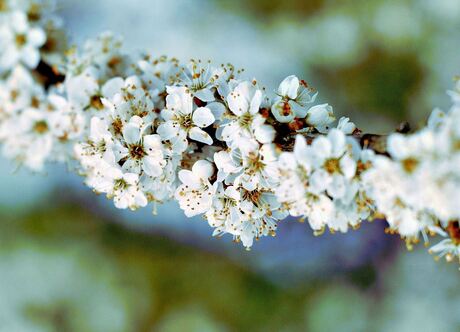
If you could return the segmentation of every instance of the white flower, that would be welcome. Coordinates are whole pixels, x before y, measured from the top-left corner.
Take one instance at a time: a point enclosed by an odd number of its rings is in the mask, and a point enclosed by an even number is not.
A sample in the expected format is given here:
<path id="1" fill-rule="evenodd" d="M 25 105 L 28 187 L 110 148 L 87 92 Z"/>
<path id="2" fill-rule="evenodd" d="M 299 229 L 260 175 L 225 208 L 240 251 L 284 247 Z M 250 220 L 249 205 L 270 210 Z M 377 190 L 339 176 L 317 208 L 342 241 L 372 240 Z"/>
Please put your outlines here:
<path id="1" fill-rule="evenodd" d="M 216 189 L 209 181 L 209 178 L 213 175 L 214 171 L 213 165 L 209 162 L 204 160 L 199 160 L 193 165 L 192 170 L 183 170 L 179 171 L 178 175 L 182 185 L 177 188 L 175 196 L 182 210 L 183 210 L 187 217 L 191 217 L 200 214 L 206 213 L 211 207 L 213 200 L 213 196 Z"/>
<path id="2" fill-rule="evenodd" d="M 327 190 L 328 194 L 335 198 L 340 198 L 345 195 L 348 182 L 354 177 L 356 170 L 356 163 L 351 154 L 349 143 L 347 145 L 345 134 L 341 131 L 337 129 L 332 129 L 327 136 L 321 136 L 314 140 L 311 146 L 312 155 L 312 159 L 315 169 L 311 176 L 311 186 L 313 191 L 320 192 Z"/>
<path id="3" fill-rule="evenodd" d="M 245 81 L 238 84 L 234 89 L 227 97 L 227 101 L 229 109 L 235 117 L 228 122 L 222 124 L 222 139 L 226 141 L 228 145 L 246 152 L 255 149 L 259 143 L 265 144 L 273 142 L 275 135 L 274 129 L 271 125 L 265 124 L 265 118 L 259 112 L 262 102 L 263 95 L 261 90 L 257 89 L 255 85 L 250 82 Z"/>
<path id="4" fill-rule="evenodd" d="M 10 127 L 9 132 L 5 134 L 5 141 L 3 147 L 3 153 L 7 158 L 12 159 L 25 166 L 35 171 L 42 171 L 44 164 L 49 157 L 52 150 L 54 137 L 51 130 L 49 114 L 37 109 L 28 109 L 20 114 L 15 120 L 15 125 Z"/>
<path id="5" fill-rule="evenodd" d="M 166 121 L 159 126 L 157 131 L 164 140 L 170 140 L 181 139 L 186 135 L 191 139 L 209 145 L 213 143 L 213 140 L 209 134 L 202 129 L 208 127 L 213 124 L 215 120 L 214 116 L 209 108 L 203 107 L 194 108 L 193 98 L 187 88 L 183 87 L 167 87 L 168 96 L 166 98 L 166 108 L 161 112 L 161 116 Z"/>
<path id="6" fill-rule="evenodd" d="M 223 70 L 223 69 L 212 68 L 209 62 L 204 65 L 199 61 L 191 60 L 189 64 L 183 69 L 181 80 L 182 84 L 189 89 L 193 96 L 204 102 L 211 102 L 215 100 L 214 94 L 215 84 Z"/>
<path id="7" fill-rule="evenodd" d="M 89 139 L 75 146 L 75 153 L 83 167 L 90 167 L 99 162 L 101 159 L 110 164 L 115 164 L 115 157 L 113 147 L 114 139 L 108 128 L 107 123 L 103 120 L 94 116 L 91 120 Z"/>
<path id="8" fill-rule="evenodd" d="M 44 89 L 39 83 L 34 80 L 30 72 L 21 65 L 17 65 L 11 72 L 7 79 L 1 84 L 0 95 L 0 119 L 6 117 L 16 114 L 29 107 L 39 108 L 42 102 L 46 99 Z"/>
<path id="9" fill-rule="evenodd" d="M 331 106 L 327 104 L 322 104 L 311 107 L 308 111 L 306 115 L 306 120 L 307 124 L 317 129 L 321 133 L 326 133 L 330 127 L 331 124 L 335 121 L 335 117 L 333 113 L 333 110 Z"/>
<path id="10" fill-rule="evenodd" d="M 274 101 L 271 109 L 274 116 L 279 122 L 284 123 L 290 122 L 296 118 L 305 118 L 307 111 L 307 106 L 312 103 L 313 103 L 316 98 L 317 94 L 311 95 L 312 89 L 310 89 L 304 81 L 300 81 L 296 76 L 292 75 L 284 79 L 280 85 L 277 92 L 278 96 Z"/>
<path id="11" fill-rule="evenodd" d="M 235 225 L 237 230 L 230 233 L 234 235 L 240 240 L 246 248 L 250 248 L 253 244 L 254 238 L 258 239 L 263 236 L 273 235 L 276 230 L 278 221 L 284 219 L 288 214 L 280 209 L 281 205 L 272 192 L 255 190 L 253 191 L 248 191 L 240 188 L 242 200 L 240 204 L 240 208 L 242 212 L 242 218 L 239 225 Z"/>
<path id="12" fill-rule="evenodd" d="M 75 51 L 70 55 L 67 63 L 67 74 L 74 75 L 79 75 L 86 67 L 94 67 L 98 69 L 100 82 L 102 84 L 109 79 L 118 76 L 125 76 L 128 62 L 126 56 L 121 52 L 122 38 L 110 32 L 104 32 L 94 39 L 91 39 L 86 42 L 81 52 Z"/>
<path id="13" fill-rule="evenodd" d="M 274 145 L 266 144 L 257 149 L 256 149 L 245 154 L 241 154 L 241 160 L 239 163 L 241 167 L 240 171 L 234 180 L 235 185 L 240 185 L 244 188 L 249 191 L 265 189 L 272 189 L 277 180 L 276 173 L 276 163 L 277 157 Z"/>
<path id="14" fill-rule="evenodd" d="M 217 179 L 218 182 L 222 182 L 227 179 L 230 174 L 235 174 L 241 171 L 242 167 L 241 162 L 241 158 L 238 158 L 238 154 L 233 151 L 220 151 L 214 154 L 214 162 L 218 170 Z"/>
<path id="15" fill-rule="evenodd" d="M 97 69 L 93 67 L 88 67 L 83 72 L 75 76 L 68 75 L 64 84 L 65 84 L 66 92 L 69 103 L 74 107 L 81 111 L 88 111 L 91 116 L 105 108 L 103 104 L 102 105 L 101 97 L 106 94 L 101 91 L 98 80 L 99 80 L 99 73 Z"/>
<path id="16" fill-rule="evenodd" d="M 53 94 L 49 94 L 46 103 L 42 107 L 42 112 L 47 112 L 49 115 L 49 125 L 54 139 L 52 160 L 60 162 L 70 162 L 73 156 L 74 145 L 81 138 L 86 126 L 86 120 L 84 116 L 77 112 L 73 111 L 71 106 L 64 97 Z"/>
<path id="17" fill-rule="evenodd" d="M 166 159 L 166 164 L 161 175 L 156 177 L 148 176 L 147 174 L 143 174 L 141 178 L 140 185 L 143 192 L 148 196 L 149 200 L 156 202 L 162 202 L 173 198 L 177 187 L 177 171 L 180 160 L 176 154 Z"/>
<path id="18" fill-rule="evenodd" d="M 145 123 L 151 122 L 157 117 L 155 110 L 154 103 L 150 92 L 145 90 L 139 77 L 135 76 L 130 76 L 124 80 L 118 77 L 113 78 L 106 82 L 102 89 L 102 96 L 101 103 L 109 110 L 108 114 L 112 123 L 112 129 L 115 134 L 120 134 L 123 125 L 132 117 L 136 116 L 142 118 Z"/>
<path id="19" fill-rule="evenodd" d="M 137 208 L 146 206 L 148 202 L 146 197 L 139 189 L 139 175 L 132 173 L 125 173 L 117 167 L 108 166 L 105 169 L 98 182 L 95 186 L 95 190 L 104 193 L 106 193 L 109 198 L 113 198 L 115 206 L 120 209 L 125 209 L 129 208 L 133 210 L 137 209 Z"/>
<path id="20" fill-rule="evenodd" d="M 158 94 L 166 92 L 166 86 L 170 86 L 177 82 L 177 78 L 179 75 L 179 65 L 177 59 L 170 59 L 164 56 L 157 58 L 151 58 L 150 56 L 146 56 L 144 59 L 138 62 L 138 66 L 141 73 L 140 77 L 141 77 L 143 83 L 152 91 L 158 91 Z M 161 108 L 165 107 L 163 105 Z"/>
<path id="21" fill-rule="evenodd" d="M 342 131 L 347 135 L 351 135 L 355 130 L 356 129 L 356 125 L 352 122 L 350 120 L 348 117 L 341 117 L 339 120 L 337 127 L 337 129 L 341 130 Z"/>
<path id="22" fill-rule="evenodd" d="M 131 173 L 140 174 L 142 169 L 148 176 L 156 177 L 162 174 L 162 169 L 166 164 L 163 153 L 163 147 L 160 136 L 156 134 L 150 135 L 145 135 L 145 127 L 141 118 L 134 115 L 123 130 L 123 137 L 122 141 L 117 141 L 114 147 L 117 161 L 123 163 L 122 168 L 126 171 Z"/>
<path id="23" fill-rule="evenodd" d="M 11 14 L 6 17 L 1 19 L 6 20 L 0 24 L 0 70 L 7 70 L 13 68 L 17 63 L 22 63 L 31 68 L 35 68 L 38 64 L 40 60 L 40 54 L 39 50 L 41 46 L 43 46 L 46 40 L 46 36 L 43 30 L 37 27 L 30 27 L 25 13 L 18 11 L 9 13 Z"/>
<path id="24" fill-rule="evenodd" d="M 210 208 L 206 213 L 206 219 L 211 227 L 215 228 L 213 234 L 214 236 L 226 233 L 231 233 L 236 231 L 242 216 L 239 206 L 241 199 L 240 191 L 233 186 L 229 186 L 224 189 L 224 185 L 220 184 L 217 190 Z"/>

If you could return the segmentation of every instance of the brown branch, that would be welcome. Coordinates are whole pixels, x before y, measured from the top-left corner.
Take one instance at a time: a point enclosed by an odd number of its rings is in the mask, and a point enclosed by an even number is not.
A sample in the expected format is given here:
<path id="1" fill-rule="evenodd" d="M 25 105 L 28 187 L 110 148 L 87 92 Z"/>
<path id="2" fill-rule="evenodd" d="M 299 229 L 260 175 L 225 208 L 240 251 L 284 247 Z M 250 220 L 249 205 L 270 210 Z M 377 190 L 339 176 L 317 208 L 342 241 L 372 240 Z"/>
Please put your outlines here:
<path id="1" fill-rule="evenodd" d="M 65 75 L 61 74 L 57 69 L 56 67 L 52 66 L 45 62 L 46 61 L 41 60 L 38 65 L 36 69 L 34 71 L 39 77 L 40 81 L 43 82 L 45 89 L 47 89 L 51 86 L 56 85 L 63 82 L 65 79 Z"/>
<path id="2" fill-rule="evenodd" d="M 362 148 L 373 149 L 376 153 L 381 154 L 388 155 L 386 142 L 388 135 L 371 134 L 367 133 L 363 134 L 361 130 L 356 129 L 352 135 L 354 137 L 358 140 Z M 296 135 L 295 131 L 305 126 L 304 121 L 297 119 L 297 121 L 287 125 L 283 124 L 277 128 L 279 131 L 278 139 L 276 143 L 281 146 L 284 151 L 292 151 L 293 149 Z M 60 84 L 65 80 L 65 76 L 59 72 L 55 66 L 51 66 L 42 59 L 34 71 L 43 83 L 46 89 L 54 85 Z M 409 133 L 411 129 L 409 123 L 403 122 L 397 127 L 396 132 L 403 133 Z M 306 138 L 308 144 L 312 143 L 314 139 L 322 135 L 319 133 L 306 133 L 302 135 Z M 270 113 L 269 109 L 261 109 L 261 114 L 268 118 Z"/>

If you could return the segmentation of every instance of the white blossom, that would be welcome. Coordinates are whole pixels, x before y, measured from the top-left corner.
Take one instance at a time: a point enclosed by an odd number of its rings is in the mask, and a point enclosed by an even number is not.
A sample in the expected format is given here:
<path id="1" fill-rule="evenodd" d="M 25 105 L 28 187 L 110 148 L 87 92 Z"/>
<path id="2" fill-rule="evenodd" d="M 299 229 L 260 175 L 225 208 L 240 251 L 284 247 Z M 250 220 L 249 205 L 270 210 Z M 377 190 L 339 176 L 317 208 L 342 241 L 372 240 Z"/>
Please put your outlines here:
<path id="1" fill-rule="evenodd" d="M 213 139 L 202 129 L 211 126 L 215 120 L 214 116 L 209 108 L 203 107 L 195 107 L 192 96 L 186 87 L 167 87 L 168 95 L 166 98 L 166 108 L 161 112 L 161 116 L 166 121 L 159 126 L 158 132 L 164 140 L 175 140 L 187 137 L 193 140 L 209 145 L 213 143 Z"/>
<path id="2" fill-rule="evenodd" d="M 87 42 L 82 49 L 72 48 L 65 55 L 52 51 L 62 61 L 47 63 L 45 42 L 54 38 L 52 30 L 60 25 L 53 15 L 53 1 L 2 1 L 0 17 L 0 140 L 3 155 L 36 172 L 43 171 L 47 162 L 67 163 L 84 176 L 86 185 L 113 200 L 116 208 L 133 210 L 175 198 L 187 217 L 203 215 L 216 236 L 228 234 L 249 249 L 261 237 L 275 234 L 279 222 L 289 215 L 307 221 L 318 236 L 327 228 L 332 232 L 345 232 L 360 225 L 363 220 L 376 217 L 386 219 L 389 233 L 398 233 L 409 244 L 436 234 L 446 238 L 431 248 L 432 254 L 452 260 L 460 257 L 460 208 L 460 82 L 448 93 L 453 104 L 447 112 L 437 109 L 432 112 L 426 127 L 409 134 L 395 133 L 376 139 L 386 143 L 385 150 L 377 149 L 348 117 L 341 117 L 336 125 L 332 106 L 326 103 L 313 105 L 317 94 L 307 83 L 293 75 L 286 77 L 278 88 L 272 101 L 255 80 L 244 80 L 231 64 L 217 67 L 194 60 L 184 67 L 175 58 L 143 56 L 132 59 L 123 53 L 121 38 L 107 32 Z M 38 69 L 48 66 L 58 82 L 44 82 Z"/>
<path id="3" fill-rule="evenodd" d="M 42 29 L 38 27 L 32 27 L 30 26 L 25 13 L 20 11 L 14 11 L 0 21 L 0 70 L 4 71 L 12 68 L 21 62 L 30 68 L 35 68 L 38 64 L 40 60 L 40 54 L 39 49 L 46 41 L 46 35 Z"/>
<path id="4" fill-rule="evenodd" d="M 175 197 L 178 201 L 186 216 L 190 217 L 207 212 L 210 208 L 213 200 L 213 196 L 216 188 L 209 183 L 209 178 L 213 175 L 214 171 L 212 164 L 209 161 L 201 160 L 194 163 L 192 170 L 181 170 L 178 174 L 179 178 L 182 183 L 178 188 L 175 194 Z"/>
<path id="5" fill-rule="evenodd" d="M 290 122 L 297 118 L 305 118 L 309 104 L 313 103 L 318 93 L 311 94 L 313 90 L 309 88 L 306 82 L 299 80 L 296 76 L 292 75 L 284 79 L 279 86 L 277 93 L 278 97 L 274 101 L 271 109 L 273 114 L 278 121 L 284 123 Z"/>
<path id="6" fill-rule="evenodd" d="M 335 117 L 333 113 L 333 110 L 331 106 L 327 104 L 320 104 L 322 105 L 317 105 L 310 108 L 307 112 L 306 117 L 306 121 L 310 126 L 315 128 L 321 133 L 326 133 L 330 127 L 333 122 L 335 121 Z"/>

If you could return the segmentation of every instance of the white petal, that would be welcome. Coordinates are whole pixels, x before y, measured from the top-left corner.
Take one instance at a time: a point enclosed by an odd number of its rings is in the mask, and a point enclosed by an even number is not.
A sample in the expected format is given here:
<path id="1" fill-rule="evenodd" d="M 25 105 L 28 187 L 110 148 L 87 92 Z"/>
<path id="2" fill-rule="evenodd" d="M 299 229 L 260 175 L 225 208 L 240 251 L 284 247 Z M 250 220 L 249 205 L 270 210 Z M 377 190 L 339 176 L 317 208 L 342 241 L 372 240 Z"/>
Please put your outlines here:
<path id="1" fill-rule="evenodd" d="M 138 207 L 145 207 L 148 203 L 148 201 L 146 197 L 143 193 L 140 192 L 139 191 L 135 197 L 135 206 Z"/>
<path id="2" fill-rule="evenodd" d="M 268 143 L 272 143 L 274 139 L 276 133 L 274 128 L 270 125 L 261 125 L 256 127 L 254 133 L 255 137 L 260 143 L 264 144 Z"/>
<path id="3" fill-rule="evenodd" d="M 181 170 L 180 172 L 179 170 L 178 176 L 180 180 L 183 184 L 188 186 L 192 189 L 199 187 L 200 183 L 200 181 L 199 179 L 192 171 L 188 170 Z"/>
<path id="4" fill-rule="evenodd" d="M 128 123 L 123 129 L 123 136 L 126 142 L 126 143 L 131 144 L 137 143 L 140 141 L 141 135 L 141 131 L 140 127 L 136 124 L 132 123 Z"/>
<path id="5" fill-rule="evenodd" d="M 148 153 L 150 151 L 160 150 L 161 152 L 162 146 L 161 138 L 159 135 L 153 134 L 155 135 L 148 135 L 143 137 L 144 148 L 145 147 Z"/>
<path id="6" fill-rule="evenodd" d="M 124 85 L 124 81 L 123 79 L 119 77 L 115 77 L 106 82 L 102 88 L 102 93 L 105 98 L 112 98 L 115 94 L 120 92 Z"/>
<path id="7" fill-rule="evenodd" d="M 240 193 L 234 186 L 230 186 L 225 189 L 225 195 L 228 197 L 232 198 L 234 200 L 239 201 L 240 197 Z"/>
<path id="8" fill-rule="evenodd" d="M 192 170 L 193 174 L 203 179 L 207 179 L 211 177 L 214 173 L 214 169 L 213 165 L 209 161 L 203 160 L 199 160 L 193 165 Z"/>
<path id="9" fill-rule="evenodd" d="M 388 151 L 391 155 L 393 157 L 397 159 L 403 159 L 407 157 L 410 153 L 410 152 L 408 148 L 408 144 L 406 139 L 402 134 L 396 133 L 389 136 L 387 141 L 388 147 Z"/>
<path id="10" fill-rule="evenodd" d="M 130 158 L 126 160 L 122 167 L 122 169 L 128 172 L 132 173 L 139 174 L 141 169 L 140 164 L 136 161 Z"/>
<path id="11" fill-rule="evenodd" d="M 236 91 L 232 91 L 227 97 L 227 102 L 230 110 L 236 115 L 241 115 L 247 111 L 249 106 L 248 101 Z"/>
<path id="12" fill-rule="evenodd" d="M 311 147 L 314 154 L 315 158 L 319 159 L 318 161 L 320 162 L 325 159 L 330 157 L 332 152 L 332 147 L 331 143 L 326 137 L 322 136 L 315 139 L 312 144 Z"/>
<path id="13" fill-rule="evenodd" d="M 177 136 L 178 136 L 178 134 L 180 129 L 178 125 L 171 121 L 169 121 L 162 124 L 157 128 L 157 132 L 161 137 L 164 140 L 169 140 Z"/>
<path id="14" fill-rule="evenodd" d="M 323 170 L 317 170 L 311 175 L 310 179 L 310 183 L 312 192 L 318 194 L 324 191 L 328 186 L 332 179 L 331 178 L 327 172 Z"/>
<path id="15" fill-rule="evenodd" d="M 342 197 L 345 195 L 346 191 L 346 185 L 345 178 L 342 176 L 338 175 L 334 175 L 332 179 L 332 181 L 327 188 L 328 194 L 337 199 Z"/>
<path id="16" fill-rule="evenodd" d="M 147 156 L 143 158 L 143 169 L 146 173 L 148 175 L 153 177 L 157 177 L 161 175 L 163 171 L 163 169 L 161 166 L 160 162 L 155 158 Z"/>
<path id="17" fill-rule="evenodd" d="M 297 93 L 300 83 L 299 85 L 299 80 L 296 76 L 292 75 L 287 77 L 282 81 L 282 82 L 279 87 L 278 94 L 282 96 L 287 96 L 292 99 L 294 99 L 297 97 Z"/>
<path id="18" fill-rule="evenodd" d="M 306 120 L 309 125 L 316 127 L 319 131 L 324 132 L 328 127 L 335 119 L 331 105 L 325 104 L 317 105 L 313 107 L 308 110 Z"/>
<path id="19" fill-rule="evenodd" d="M 36 28 L 34 28 L 29 30 L 27 38 L 28 43 L 36 47 L 41 47 L 46 41 L 46 35 L 42 29 Z"/>
<path id="20" fill-rule="evenodd" d="M 333 128 L 328 135 L 328 137 L 332 144 L 332 155 L 337 158 L 341 156 L 345 151 L 346 147 L 346 137 L 344 133 L 340 130 Z"/>
<path id="21" fill-rule="evenodd" d="M 16 11 L 11 14 L 11 19 L 9 23 L 14 31 L 17 33 L 25 33 L 27 30 L 29 26 L 28 25 L 27 18 L 24 12 L 20 11 Z"/>
<path id="22" fill-rule="evenodd" d="M 128 184 L 133 185 L 137 184 L 139 178 L 138 174 L 133 172 L 131 172 L 123 174 L 123 178 Z"/>
<path id="23" fill-rule="evenodd" d="M 208 89 L 203 89 L 195 92 L 195 97 L 196 97 L 202 101 L 207 102 L 211 102 L 215 100 L 215 99 L 214 95 L 212 91 Z"/>
<path id="24" fill-rule="evenodd" d="M 127 209 L 129 205 L 127 197 L 125 195 L 119 196 L 118 195 L 114 197 L 114 203 L 116 208 L 121 209 Z"/>
<path id="25" fill-rule="evenodd" d="M 204 128 L 210 126 L 215 120 L 214 116 L 209 108 L 205 107 L 201 107 L 196 109 L 193 113 L 192 119 L 195 125 L 199 127 Z"/>
<path id="26" fill-rule="evenodd" d="M 250 106 L 249 112 L 252 114 L 255 114 L 259 112 L 259 109 L 262 102 L 262 92 L 259 90 L 257 90 L 254 95 L 251 101 Z"/>
<path id="27" fill-rule="evenodd" d="M 214 116 L 215 119 L 222 119 L 223 114 L 226 112 L 226 108 L 222 103 L 214 102 L 212 103 L 210 103 L 205 107 L 209 108 Z"/>
<path id="28" fill-rule="evenodd" d="M 22 48 L 21 57 L 22 59 L 27 66 L 31 68 L 36 68 L 40 60 L 40 55 L 38 50 L 30 46 L 29 46 Z"/>
<path id="29" fill-rule="evenodd" d="M 347 154 L 340 159 L 340 168 L 342 172 L 347 179 L 349 179 L 353 178 L 356 172 L 356 162 Z"/>
<path id="30" fill-rule="evenodd" d="M 197 127 L 193 127 L 189 132 L 189 137 L 194 140 L 196 141 L 210 145 L 214 142 L 213 141 L 210 135 L 201 129 Z"/>

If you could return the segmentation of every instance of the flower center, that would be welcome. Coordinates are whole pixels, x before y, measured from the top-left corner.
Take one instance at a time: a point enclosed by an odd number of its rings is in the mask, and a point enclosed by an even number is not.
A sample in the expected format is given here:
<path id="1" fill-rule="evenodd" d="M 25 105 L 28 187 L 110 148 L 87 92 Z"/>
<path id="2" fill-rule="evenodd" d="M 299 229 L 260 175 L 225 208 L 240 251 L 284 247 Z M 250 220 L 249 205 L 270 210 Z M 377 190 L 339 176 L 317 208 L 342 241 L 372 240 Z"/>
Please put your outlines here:
<path id="1" fill-rule="evenodd" d="M 106 143 L 106 142 L 102 140 L 96 144 L 96 149 L 101 152 L 103 153 L 104 152 L 107 150 Z"/>
<path id="2" fill-rule="evenodd" d="M 15 41 L 17 46 L 19 47 L 23 47 L 27 42 L 27 38 L 25 34 L 18 34 L 17 36 L 16 34 Z"/>
<path id="3" fill-rule="evenodd" d="M 31 102 L 30 103 L 33 108 L 39 108 L 40 106 L 40 100 L 35 96 L 34 95 L 31 99 Z"/>
<path id="4" fill-rule="evenodd" d="M 239 119 L 239 123 L 242 128 L 246 128 L 250 127 L 251 123 L 252 123 L 253 117 L 249 112 L 245 112 Z"/>
<path id="5" fill-rule="evenodd" d="M 190 114 L 188 115 L 181 116 L 180 121 L 180 126 L 186 129 L 190 129 L 193 125 L 192 117 Z"/>
<path id="6" fill-rule="evenodd" d="M 114 189 L 115 191 L 120 190 L 124 190 L 128 188 L 129 184 L 123 179 L 116 179 L 114 183 Z"/>
<path id="7" fill-rule="evenodd" d="M 290 102 L 284 102 L 283 104 L 282 111 L 282 115 L 287 116 L 291 114 L 291 107 L 289 103 Z"/>
<path id="8" fill-rule="evenodd" d="M 91 97 L 90 101 L 90 105 L 94 108 L 98 110 L 102 110 L 104 107 L 104 106 L 102 102 L 101 97 L 97 95 L 95 95 Z"/>
<path id="9" fill-rule="evenodd" d="M 10 96 L 13 102 L 15 102 L 19 96 L 20 94 L 21 93 L 17 90 L 12 90 L 10 94 Z"/>
<path id="10" fill-rule="evenodd" d="M 255 153 L 249 153 L 248 156 L 248 167 L 251 171 L 256 172 L 263 170 L 265 167 L 265 165 L 262 160 L 259 154 Z"/>
<path id="11" fill-rule="evenodd" d="M 45 120 L 44 122 L 43 120 L 41 121 L 37 121 L 34 125 L 33 129 L 36 133 L 41 134 L 43 134 L 47 132 L 49 128 L 48 129 L 48 125 Z"/>
<path id="12" fill-rule="evenodd" d="M 248 200 L 250 201 L 257 206 L 258 206 L 259 201 L 261 196 L 261 192 L 257 190 L 251 191 L 247 191 L 245 190 L 242 196 L 242 197 L 244 200 Z"/>
<path id="13" fill-rule="evenodd" d="M 335 158 L 332 158 L 325 161 L 324 166 L 325 169 L 329 174 L 340 173 L 340 160 Z"/>
<path id="14" fill-rule="evenodd" d="M 419 162 L 417 159 L 413 158 L 407 158 L 402 161 L 402 165 L 404 169 L 407 173 L 413 173 L 417 167 L 419 163 Z"/>
<path id="15" fill-rule="evenodd" d="M 123 123 L 121 119 L 119 118 L 117 118 L 113 120 L 112 125 L 113 130 L 116 135 L 121 135 L 122 133 L 123 127 Z"/>
<path id="16" fill-rule="evenodd" d="M 142 145 L 136 144 L 129 146 L 129 151 L 131 158 L 138 160 L 142 159 L 146 154 Z"/>

